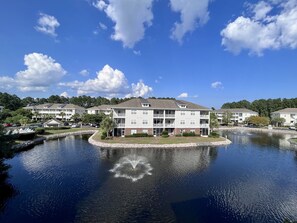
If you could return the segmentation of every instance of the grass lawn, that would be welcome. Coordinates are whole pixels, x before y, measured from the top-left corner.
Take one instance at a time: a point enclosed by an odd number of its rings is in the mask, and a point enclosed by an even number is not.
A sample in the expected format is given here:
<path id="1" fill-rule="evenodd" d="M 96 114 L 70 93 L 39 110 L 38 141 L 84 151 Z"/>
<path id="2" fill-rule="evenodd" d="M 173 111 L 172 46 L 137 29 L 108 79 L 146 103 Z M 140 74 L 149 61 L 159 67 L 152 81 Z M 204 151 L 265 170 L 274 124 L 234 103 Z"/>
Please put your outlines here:
<path id="1" fill-rule="evenodd" d="M 219 138 L 215 138 L 195 137 L 178 137 L 172 136 L 167 138 L 159 137 L 138 137 L 136 138 L 116 137 L 112 139 L 105 140 L 101 140 L 100 137 L 100 133 L 98 133 L 94 136 L 93 140 L 100 141 L 105 143 L 109 143 L 130 144 L 174 144 L 189 143 L 193 143 L 214 142 L 223 141 L 226 139 Z"/>
<path id="2" fill-rule="evenodd" d="M 87 128 L 72 128 L 68 129 L 54 130 L 46 130 L 44 135 L 60 134 L 63 133 L 75 132 L 79 131 L 92 130 L 98 130 L 98 129 L 90 127 L 85 127 Z"/>
<path id="3" fill-rule="evenodd" d="M 290 140 L 294 141 L 293 142 L 297 143 L 297 138 L 294 138 Z"/>

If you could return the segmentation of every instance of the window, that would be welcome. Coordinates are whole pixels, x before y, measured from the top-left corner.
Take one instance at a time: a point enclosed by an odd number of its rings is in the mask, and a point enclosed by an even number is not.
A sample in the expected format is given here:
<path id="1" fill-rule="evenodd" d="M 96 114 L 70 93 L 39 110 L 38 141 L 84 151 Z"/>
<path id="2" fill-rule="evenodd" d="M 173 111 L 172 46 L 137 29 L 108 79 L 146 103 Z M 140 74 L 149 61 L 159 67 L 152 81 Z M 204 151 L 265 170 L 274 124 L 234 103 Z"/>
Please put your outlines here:
<path id="1" fill-rule="evenodd" d="M 239 113 L 239 117 L 242 117 L 244 115 L 241 113 Z"/>
<path id="2" fill-rule="evenodd" d="M 181 115 L 185 115 L 185 111 L 184 113 L 182 110 Z"/>
<path id="3" fill-rule="evenodd" d="M 191 111 L 191 115 L 194 116 L 195 115 L 195 111 Z"/>
<path id="4" fill-rule="evenodd" d="M 143 129 L 142 131 L 143 133 L 147 133 L 148 135 L 148 130 L 147 129 Z"/>
<path id="5" fill-rule="evenodd" d="M 131 124 L 136 124 L 136 120 L 131 120 Z"/>
<path id="6" fill-rule="evenodd" d="M 131 135 L 136 134 L 137 134 L 137 130 L 132 129 L 131 131 Z"/>
<path id="7" fill-rule="evenodd" d="M 148 115 L 148 111 L 143 111 L 143 115 Z"/>
<path id="8" fill-rule="evenodd" d="M 195 125 L 195 121 L 192 120 L 190 123 L 191 125 Z"/>
<path id="9" fill-rule="evenodd" d="M 146 103 L 144 103 L 143 102 L 142 107 L 150 107 L 150 104 Z"/>
<path id="10" fill-rule="evenodd" d="M 135 110 L 131 110 L 131 114 L 137 114 L 137 111 Z"/>
<path id="11" fill-rule="evenodd" d="M 148 123 L 148 121 L 147 120 L 143 120 L 142 124 L 145 125 L 149 124 Z"/>
<path id="12" fill-rule="evenodd" d="M 185 120 L 181 120 L 180 123 L 182 125 L 186 124 L 185 123 Z"/>
<path id="13" fill-rule="evenodd" d="M 191 133 L 195 133 L 195 130 L 193 129 L 190 130 Z"/>

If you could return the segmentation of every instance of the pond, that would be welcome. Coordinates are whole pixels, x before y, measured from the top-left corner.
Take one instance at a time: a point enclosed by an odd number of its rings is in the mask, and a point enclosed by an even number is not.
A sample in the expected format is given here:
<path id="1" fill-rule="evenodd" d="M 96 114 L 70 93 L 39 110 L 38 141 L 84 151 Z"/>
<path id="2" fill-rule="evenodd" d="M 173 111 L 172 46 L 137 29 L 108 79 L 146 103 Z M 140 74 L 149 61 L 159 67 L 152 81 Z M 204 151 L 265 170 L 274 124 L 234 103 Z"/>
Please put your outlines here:
<path id="1" fill-rule="evenodd" d="M 291 220 L 297 220 L 297 153 L 287 140 L 291 135 L 280 135 L 246 132 L 222 132 L 234 143 L 226 147 L 204 147 L 189 149 L 116 149 L 108 150 L 99 148 L 89 144 L 86 136 L 71 136 L 58 140 L 48 141 L 27 152 L 21 153 L 6 162 L 12 166 L 9 172 L 10 176 L 9 182 L 15 190 L 14 196 L 5 201 L 0 212 L 0 222 L 282 222 L 286 219 Z"/>

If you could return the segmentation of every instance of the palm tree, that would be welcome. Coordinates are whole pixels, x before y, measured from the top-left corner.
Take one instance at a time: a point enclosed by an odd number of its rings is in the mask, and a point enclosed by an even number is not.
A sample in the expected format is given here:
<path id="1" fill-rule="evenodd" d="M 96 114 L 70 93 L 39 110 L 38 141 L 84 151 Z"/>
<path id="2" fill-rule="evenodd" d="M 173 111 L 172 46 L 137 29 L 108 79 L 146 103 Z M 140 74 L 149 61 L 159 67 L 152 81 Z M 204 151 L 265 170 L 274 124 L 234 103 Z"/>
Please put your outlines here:
<path id="1" fill-rule="evenodd" d="M 107 133 L 107 136 L 110 136 L 110 134 L 116 126 L 116 124 L 113 119 L 109 116 L 106 116 L 102 121 L 100 125 L 102 131 Z"/>
<path id="2" fill-rule="evenodd" d="M 60 114 L 59 114 L 62 118 L 62 122 L 64 118 L 64 117 L 66 114 L 64 112 L 60 112 Z"/>
<path id="3" fill-rule="evenodd" d="M 40 113 L 37 111 L 36 110 L 33 114 L 34 116 L 32 117 L 35 117 L 36 122 L 40 116 Z"/>

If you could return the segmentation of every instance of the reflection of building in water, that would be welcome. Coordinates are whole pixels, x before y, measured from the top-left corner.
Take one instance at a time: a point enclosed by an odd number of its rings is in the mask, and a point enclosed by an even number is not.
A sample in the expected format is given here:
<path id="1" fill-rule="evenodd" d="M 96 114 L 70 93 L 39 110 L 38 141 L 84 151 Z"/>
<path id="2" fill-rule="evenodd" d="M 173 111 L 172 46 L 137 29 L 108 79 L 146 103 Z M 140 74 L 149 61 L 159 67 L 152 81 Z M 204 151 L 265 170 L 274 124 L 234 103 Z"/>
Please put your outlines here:
<path id="1" fill-rule="evenodd" d="M 217 155 L 217 149 L 215 148 L 208 147 L 206 148 L 201 148 L 194 150 L 188 150 L 174 149 L 172 153 L 172 166 L 177 172 L 182 173 L 188 173 L 191 171 L 197 171 L 202 170 L 208 167 L 213 159 L 215 159 Z"/>

